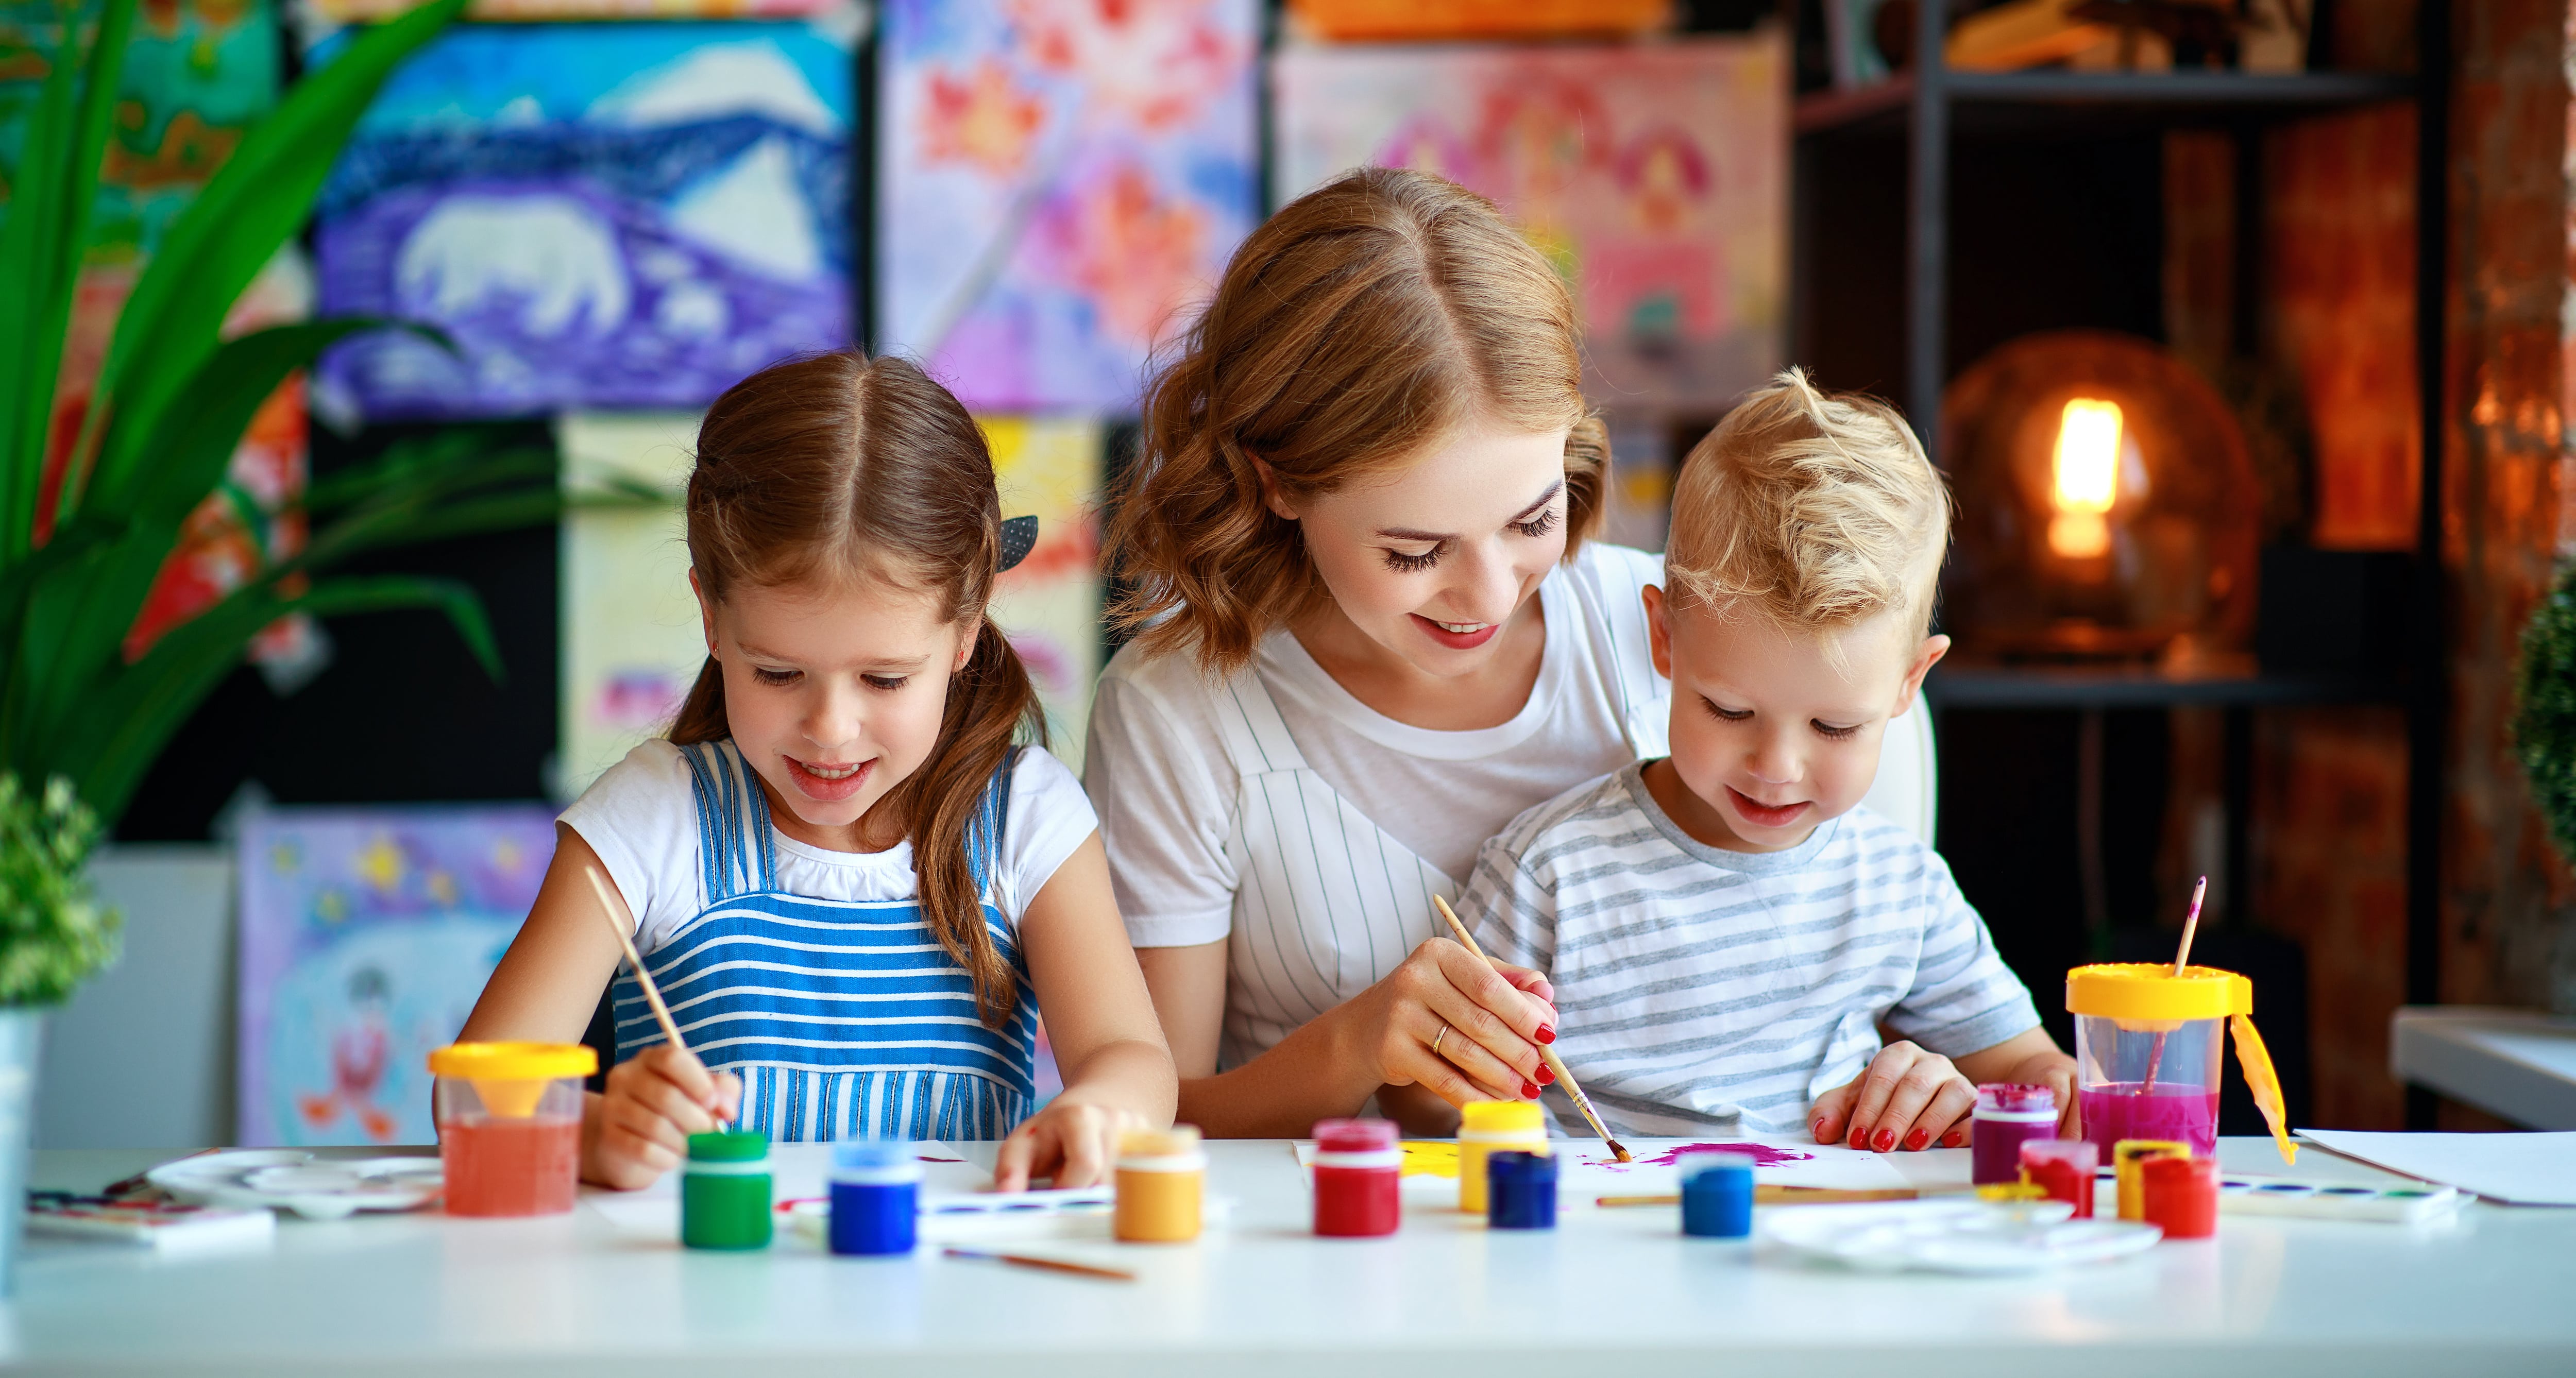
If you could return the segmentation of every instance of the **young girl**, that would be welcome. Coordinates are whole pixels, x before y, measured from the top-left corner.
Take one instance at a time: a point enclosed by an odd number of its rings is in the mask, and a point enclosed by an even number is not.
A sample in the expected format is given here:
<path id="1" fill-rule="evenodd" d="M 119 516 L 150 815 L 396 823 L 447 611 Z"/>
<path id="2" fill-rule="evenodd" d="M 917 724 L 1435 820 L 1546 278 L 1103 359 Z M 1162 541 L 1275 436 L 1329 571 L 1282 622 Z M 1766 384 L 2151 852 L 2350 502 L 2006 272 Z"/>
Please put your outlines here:
<path id="1" fill-rule="evenodd" d="M 683 1159 L 686 1136 L 729 1120 L 781 1140 L 1007 1138 L 996 1185 L 1013 1190 L 1042 1175 L 1068 1187 L 1103 1181 L 1119 1132 L 1171 1122 L 1176 1075 L 1113 899 L 1094 814 L 1072 773 L 1042 748 L 1014 745 L 1021 728 L 1043 733 L 1029 677 L 984 608 L 1006 556 L 990 454 L 957 400 L 906 361 L 839 353 L 784 363 L 745 379 L 710 408 L 687 494 L 687 538 L 709 657 L 666 739 L 640 745 L 561 816 L 558 849 L 536 904 L 465 1026 L 465 1040 L 576 1040 L 614 971 L 618 1062 L 584 1111 L 583 1175 L 611 1187 L 642 1187 Z M 603 875 L 690 1049 L 667 1047 L 599 909 L 590 875 Z M 1035 1016 L 1042 1003 L 1066 1090 L 1032 1116 Z"/>

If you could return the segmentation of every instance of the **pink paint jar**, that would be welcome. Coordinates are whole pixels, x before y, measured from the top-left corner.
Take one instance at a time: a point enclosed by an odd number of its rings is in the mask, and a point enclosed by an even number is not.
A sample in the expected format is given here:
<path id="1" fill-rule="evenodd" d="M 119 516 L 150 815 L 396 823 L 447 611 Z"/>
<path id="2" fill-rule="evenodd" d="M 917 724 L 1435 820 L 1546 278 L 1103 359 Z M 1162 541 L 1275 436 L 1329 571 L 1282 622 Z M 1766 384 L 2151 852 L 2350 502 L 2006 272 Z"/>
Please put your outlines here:
<path id="1" fill-rule="evenodd" d="M 1400 1224 L 1400 1174 L 1403 1159 L 1394 1124 L 1384 1120 L 1334 1119 L 1318 1122 L 1314 1128 L 1317 1150 L 1314 1162 L 1314 1234 L 1326 1237 L 1379 1237 L 1395 1234 Z"/>
<path id="2" fill-rule="evenodd" d="M 1984 1185 L 2020 1181 L 2021 1147 L 2028 1140 L 2054 1138 L 2060 1113 L 2055 1092 L 2050 1086 L 1997 1083 L 1978 1085 L 1971 1140 L 1973 1184 Z"/>

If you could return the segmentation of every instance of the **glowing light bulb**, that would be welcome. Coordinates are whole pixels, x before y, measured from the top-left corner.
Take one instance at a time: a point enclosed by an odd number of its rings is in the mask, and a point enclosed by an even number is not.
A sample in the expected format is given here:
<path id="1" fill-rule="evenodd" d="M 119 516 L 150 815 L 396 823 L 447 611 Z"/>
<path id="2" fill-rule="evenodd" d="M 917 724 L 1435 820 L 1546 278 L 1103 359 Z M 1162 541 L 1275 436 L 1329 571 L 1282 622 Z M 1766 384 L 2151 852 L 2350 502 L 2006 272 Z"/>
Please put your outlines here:
<path id="1" fill-rule="evenodd" d="M 2111 537 L 2105 517 L 2116 497 L 2123 419 L 2121 407 L 2114 401 L 2079 397 L 2066 402 L 2052 457 L 2053 500 L 2056 511 L 2047 530 L 2050 550 L 2066 559 L 2091 559 L 2108 553 Z"/>

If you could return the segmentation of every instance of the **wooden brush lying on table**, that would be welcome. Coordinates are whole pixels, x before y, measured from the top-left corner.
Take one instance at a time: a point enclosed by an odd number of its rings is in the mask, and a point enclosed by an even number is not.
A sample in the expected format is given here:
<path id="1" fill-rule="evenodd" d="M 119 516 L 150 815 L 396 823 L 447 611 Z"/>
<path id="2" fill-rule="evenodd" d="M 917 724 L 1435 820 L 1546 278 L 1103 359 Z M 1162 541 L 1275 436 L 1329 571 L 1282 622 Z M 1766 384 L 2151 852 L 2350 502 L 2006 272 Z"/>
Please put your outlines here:
<path id="1" fill-rule="evenodd" d="M 1588 1123 L 1601 1138 L 1619 1163 L 1633 1162 L 1631 1153 L 1611 1136 L 1589 1100 L 1559 1055 L 1551 1046 L 1540 1045 L 1539 1050 L 1542 1060 Z M 1431 898 L 1454 935 L 1475 957 L 1492 967 L 1498 966 L 1482 949 L 1445 900 L 1435 894 Z"/>

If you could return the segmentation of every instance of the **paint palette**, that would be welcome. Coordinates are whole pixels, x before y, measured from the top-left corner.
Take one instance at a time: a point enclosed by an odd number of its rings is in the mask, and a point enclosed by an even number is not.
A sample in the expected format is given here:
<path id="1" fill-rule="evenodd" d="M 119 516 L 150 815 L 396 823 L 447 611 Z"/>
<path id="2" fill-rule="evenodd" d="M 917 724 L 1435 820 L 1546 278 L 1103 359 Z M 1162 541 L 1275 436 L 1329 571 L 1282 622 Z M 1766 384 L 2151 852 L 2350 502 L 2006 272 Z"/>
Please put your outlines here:
<path id="1" fill-rule="evenodd" d="M 2106 1219 L 2074 1220 L 2071 1206 L 2056 1201 L 2011 1205 L 1949 1199 L 1849 1205 L 1780 1207 L 1764 1214 L 1760 1236 L 1773 1246 L 1811 1262 L 1873 1272 L 1914 1271 L 1985 1275 L 2028 1273 L 2122 1257 L 2146 1250 L 2162 1237 L 2154 1225 Z"/>
<path id="2" fill-rule="evenodd" d="M 283 1209 L 310 1220 L 340 1219 L 359 1211 L 408 1211 L 436 1200 L 443 1187 L 442 1163 L 435 1157 L 400 1156 L 357 1159 L 321 1157 L 298 1149 L 257 1149 L 202 1154 L 153 1168 L 146 1180 L 175 1199 L 192 1204 Z"/>

